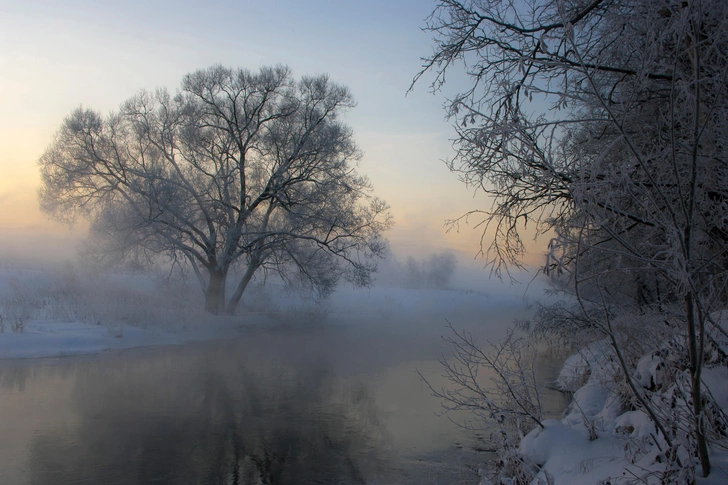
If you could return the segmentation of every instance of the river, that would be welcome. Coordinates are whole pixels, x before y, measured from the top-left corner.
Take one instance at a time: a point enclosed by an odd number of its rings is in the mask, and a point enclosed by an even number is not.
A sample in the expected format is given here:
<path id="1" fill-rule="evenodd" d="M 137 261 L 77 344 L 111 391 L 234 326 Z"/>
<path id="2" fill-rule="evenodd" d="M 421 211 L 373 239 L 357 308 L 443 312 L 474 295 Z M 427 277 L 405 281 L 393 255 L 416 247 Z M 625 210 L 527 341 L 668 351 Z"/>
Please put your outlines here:
<path id="1" fill-rule="evenodd" d="M 435 387 L 449 386 L 436 359 L 449 350 L 439 337 L 446 332 L 443 319 L 400 324 L 389 322 L 342 324 L 331 318 L 329 324 L 244 326 L 239 337 L 230 340 L 110 352 L 96 355 L 0 362 L 0 483 L 10 485 L 191 483 L 198 484 L 350 484 L 478 483 L 472 467 L 490 458 L 484 450 L 487 436 L 466 432 L 438 413 L 440 406 L 416 373 L 418 369 Z M 492 322 L 475 326 L 482 335 L 497 338 L 516 312 L 511 310 L 489 314 Z M 564 405 L 563 398 L 552 391 L 549 404 L 554 410 Z M 456 421 L 468 416 L 452 415 Z"/>

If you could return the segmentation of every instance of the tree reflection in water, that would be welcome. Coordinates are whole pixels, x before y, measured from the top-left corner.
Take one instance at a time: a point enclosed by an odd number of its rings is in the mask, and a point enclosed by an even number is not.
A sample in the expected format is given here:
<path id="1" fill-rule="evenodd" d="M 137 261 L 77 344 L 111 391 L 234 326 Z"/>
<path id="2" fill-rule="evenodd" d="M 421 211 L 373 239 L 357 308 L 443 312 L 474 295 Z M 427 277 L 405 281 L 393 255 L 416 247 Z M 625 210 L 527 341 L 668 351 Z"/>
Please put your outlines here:
<path id="1" fill-rule="evenodd" d="M 226 484 L 364 483 L 400 473 L 386 457 L 387 438 L 366 384 L 359 379 L 343 379 L 323 356 L 293 356 L 283 352 L 270 353 L 234 342 L 161 349 L 154 352 L 120 353 L 97 362 L 93 360 L 59 365 L 70 365 L 74 376 L 73 403 L 75 416 L 56 427 L 36 432 L 30 447 L 30 483 L 47 485 L 62 484 L 118 484 L 163 483 Z"/>

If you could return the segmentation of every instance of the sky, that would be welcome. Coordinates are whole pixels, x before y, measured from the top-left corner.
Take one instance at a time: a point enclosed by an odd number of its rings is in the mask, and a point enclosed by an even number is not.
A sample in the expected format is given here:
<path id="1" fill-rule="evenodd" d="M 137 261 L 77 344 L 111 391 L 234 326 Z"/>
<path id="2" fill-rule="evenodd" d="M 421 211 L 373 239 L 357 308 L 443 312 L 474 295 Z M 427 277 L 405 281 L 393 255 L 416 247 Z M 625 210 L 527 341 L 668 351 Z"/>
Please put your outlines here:
<path id="1" fill-rule="evenodd" d="M 328 73 L 333 80 L 350 87 L 359 105 L 346 116 L 364 156 L 358 169 L 372 180 L 376 195 L 389 202 L 396 226 L 385 234 L 396 255 L 423 255 L 450 249 L 472 261 L 479 249 L 480 231 L 471 225 L 447 233 L 443 223 L 473 209 L 487 207 L 487 199 L 464 186 L 442 161 L 451 156 L 454 131 L 444 117 L 443 104 L 447 93 L 430 94 L 427 76 L 408 95 L 407 90 L 422 64 L 421 58 L 432 52 L 431 35 L 420 30 L 435 4 L 427 0 L 334 0 L 206 1 L 0 0 L 0 257 L 75 259 L 77 242 L 83 237 L 84 225 L 69 228 L 46 218 L 38 209 L 37 194 L 39 183 L 37 160 L 51 142 L 64 117 L 81 105 L 107 114 L 140 90 L 165 86 L 174 92 L 185 73 L 216 64 L 253 69 L 279 63 L 291 66 L 295 75 Z"/>

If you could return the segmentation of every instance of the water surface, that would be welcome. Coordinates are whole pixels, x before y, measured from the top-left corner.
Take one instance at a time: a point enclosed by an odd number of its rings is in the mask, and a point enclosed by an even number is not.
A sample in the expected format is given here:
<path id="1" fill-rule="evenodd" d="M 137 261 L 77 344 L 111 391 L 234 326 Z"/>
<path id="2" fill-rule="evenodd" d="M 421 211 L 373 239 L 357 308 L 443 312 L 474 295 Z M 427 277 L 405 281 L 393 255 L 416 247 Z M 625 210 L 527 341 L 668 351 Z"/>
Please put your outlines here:
<path id="1" fill-rule="evenodd" d="M 250 484 L 449 483 L 458 478 L 478 483 L 470 467 L 489 458 L 478 451 L 486 446 L 484 437 L 465 432 L 446 418 L 435 416 L 441 404 L 431 396 L 414 369 L 418 369 L 436 386 L 449 386 L 436 360 L 448 349 L 438 336 L 445 332 L 442 319 L 404 324 L 375 322 L 370 324 L 282 325 L 242 328 L 240 337 L 227 341 L 121 351 L 92 356 L 0 362 L 0 484 L 138 484 L 145 483 Z M 476 328 L 495 338 L 512 316 L 504 314 Z"/>

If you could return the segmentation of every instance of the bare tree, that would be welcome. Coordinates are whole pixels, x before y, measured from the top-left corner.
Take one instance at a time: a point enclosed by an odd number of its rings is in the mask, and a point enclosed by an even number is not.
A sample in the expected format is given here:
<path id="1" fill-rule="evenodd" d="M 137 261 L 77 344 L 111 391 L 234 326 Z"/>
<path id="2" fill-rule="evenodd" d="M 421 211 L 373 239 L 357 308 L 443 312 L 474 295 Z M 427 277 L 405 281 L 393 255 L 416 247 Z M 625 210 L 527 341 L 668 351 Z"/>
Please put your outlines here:
<path id="1" fill-rule="evenodd" d="M 457 258 L 453 253 L 447 252 L 431 254 L 425 263 L 427 271 L 427 283 L 430 288 L 444 289 L 448 288 L 457 267 Z"/>
<path id="2" fill-rule="evenodd" d="M 399 266 L 402 282 L 407 288 L 418 289 L 447 289 L 449 286 L 457 266 L 457 258 L 453 253 L 448 252 L 434 253 L 427 257 L 420 259 L 416 259 L 410 255 L 404 265 Z"/>
<path id="3" fill-rule="evenodd" d="M 517 336 L 514 330 L 510 328 L 505 339 L 497 343 L 490 343 L 485 349 L 468 331 L 458 331 L 448 322 L 450 337 L 442 337 L 452 348 L 451 356 L 440 360 L 451 388 L 436 388 L 418 371 L 420 376 L 434 396 L 441 399 L 444 413 L 462 410 L 469 411 L 479 419 L 475 423 L 468 421 L 455 423 L 466 429 L 479 432 L 486 431 L 491 433 L 491 442 L 498 451 L 500 458 L 494 465 L 493 475 L 514 479 L 514 483 L 532 483 L 537 469 L 535 464 L 518 452 L 518 443 L 535 425 L 543 429 L 543 408 L 535 370 L 537 350 L 534 344 L 526 338 Z"/>
<path id="4" fill-rule="evenodd" d="M 312 284 L 321 294 L 329 293 L 341 275 L 358 284 L 368 284 L 383 246 L 379 233 L 392 225 L 386 203 L 372 196 L 370 182 L 354 170 L 360 155 L 350 128 L 340 120 L 341 114 L 356 105 L 349 90 L 322 75 L 295 80 L 286 66 L 264 67 L 257 73 L 217 66 L 187 74 L 175 96 L 162 89 L 140 92 L 107 117 L 87 109 L 77 109 L 63 123 L 54 141 L 39 161 L 42 175 L 41 208 L 48 214 L 71 223 L 78 215 L 90 218 L 96 251 L 102 257 L 121 257 L 167 255 L 192 267 L 205 294 L 205 310 L 215 314 L 225 309 L 227 276 L 233 265 L 241 265 L 242 275 L 226 306 L 232 314 L 252 276 L 261 269 Z"/>
<path id="5" fill-rule="evenodd" d="M 441 0 L 426 25 L 435 37 L 436 49 L 414 81 L 430 71 L 436 75 L 431 88 L 439 90 L 454 65 L 463 65 L 471 81 L 469 88 L 448 101 L 448 113 L 456 125 L 455 155 L 449 164 L 466 182 L 492 196 L 491 210 L 474 211 L 495 234 L 490 246 L 483 249 L 497 274 L 521 263 L 523 252 L 522 228 L 530 221 L 541 233 L 552 233 L 546 268 L 579 303 L 569 320 L 583 322 L 609 337 L 637 402 L 649 413 L 671 447 L 680 445 L 633 380 L 631 364 L 625 356 L 614 318 L 626 311 L 661 315 L 667 327 L 681 337 L 689 358 L 684 370 L 690 383 L 690 448 L 694 445 L 704 477 L 711 473 L 701 377 L 708 331 L 725 332 L 711 317 L 714 311 L 725 307 L 728 278 L 728 170 L 726 153 L 728 124 L 728 4 L 718 0 L 677 1 L 533 0 L 516 3 L 498 0 Z"/>

